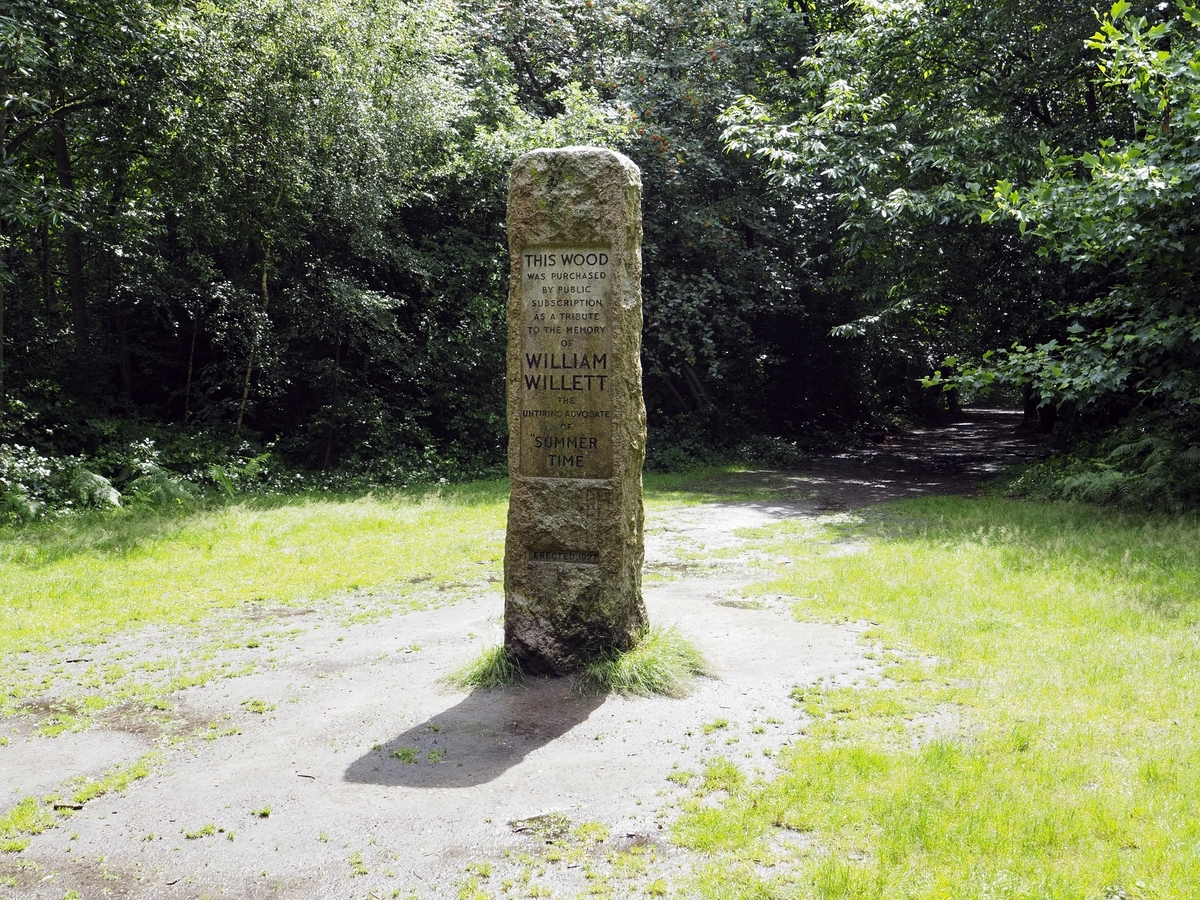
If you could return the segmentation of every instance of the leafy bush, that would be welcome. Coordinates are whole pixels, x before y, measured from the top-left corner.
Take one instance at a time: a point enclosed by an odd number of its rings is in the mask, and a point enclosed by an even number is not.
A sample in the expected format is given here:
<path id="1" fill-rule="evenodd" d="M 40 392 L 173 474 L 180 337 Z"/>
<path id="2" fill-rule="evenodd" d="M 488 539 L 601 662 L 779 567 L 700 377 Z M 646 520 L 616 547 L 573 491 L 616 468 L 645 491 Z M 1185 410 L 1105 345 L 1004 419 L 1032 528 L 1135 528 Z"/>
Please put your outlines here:
<path id="1" fill-rule="evenodd" d="M 70 479 L 70 487 L 77 500 L 83 505 L 97 508 L 116 507 L 121 505 L 121 494 L 108 479 L 81 467 L 75 470 Z"/>
<path id="2" fill-rule="evenodd" d="M 119 502 L 101 483 L 106 480 L 82 468 L 82 460 L 76 457 L 55 458 L 43 456 L 32 448 L 17 444 L 0 444 L 0 519 L 30 521 L 54 510 L 65 510 L 80 506 L 98 505 L 107 497 Z"/>
<path id="3" fill-rule="evenodd" d="M 1002 486 L 1008 496 L 1050 500 L 1061 499 L 1153 509 L 1182 510 L 1200 505 L 1200 412 L 1177 404 L 1133 417 L 1095 443 L 1081 444 L 1069 455 L 1057 456 L 1017 471 Z"/>

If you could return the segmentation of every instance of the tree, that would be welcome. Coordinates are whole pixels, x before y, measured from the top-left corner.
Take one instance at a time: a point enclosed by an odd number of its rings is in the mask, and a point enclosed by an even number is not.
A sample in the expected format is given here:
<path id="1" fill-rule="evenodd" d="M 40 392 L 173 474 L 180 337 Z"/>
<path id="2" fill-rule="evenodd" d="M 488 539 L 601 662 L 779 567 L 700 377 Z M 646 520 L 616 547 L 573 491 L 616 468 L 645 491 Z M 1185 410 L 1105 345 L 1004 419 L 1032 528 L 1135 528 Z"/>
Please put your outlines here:
<path id="1" fill-rule="evenodd" d="M 1095 55 L 1084 43 L 1096 23 L 1086 4 L 1007 2 L 980 4 L 956 0 L 865 1 L 842 5 L 849 13 L 829 27 L 796 66 L 796 76 L 773 102 L 747 95 L 725 117 L 730 147 L 762 160 L 779 184 L 796 195 L 833 195 L 838 207 L 836 259 L 827 287 L 851 298 L 859 313 L 836 333 L 866 341 L 877 379 L 907 386 L 908 403 L 916 403 L 917 381 L 948 356 L 978 359 L 986 350 L 1020 340 L 1048 339 L 1059 312 L 1093 291 L 1098 275 L 1037 254 L 1011 229 L 982 224 L 979 213 L 990 206 L 990 186 L 1003 176 L 1016 181 L 1037 177 L 1043 143 L 1080 153 L 1105 133 L 1127 133 L 1129 105 L 1119 93 L 1094 78 Z"/>
<path id="2" fill-rule="evenodd" d="M 644 371 L 652 428 L 683 440 L 736 441 L 748 431 L 811 435 L 813 422 L 831 414 L 851 423 L 865 415 L 857 400 L 864 373 L 856 355 L 838 352 L 826 335 L 846 315 L 836 298 L 815 288 L 827 259 L 830 207 L 828 195 L 800 200 L 779 193 L 756 164 L 725 152 L 718 116 L 748 88 L 786 82 L 814 32 L 802 4 L 762 0 L 659 0 L 643 4 L 606 0 L 561 4 L 527 0 L 490 6 L 480 16 L 480 42 L 497 49 L 514 82 L 513 97 L 530 116 L 556 115 L 572 84 L 602 115 L 616 114 L 624 127 L 602 137 L 641 166 L 644 186 Z"/>
<path id="3" fill-rule="evenodd" d="M 407 263 L 391 233 L 397 209 L 415 200 L 452 158 L 467 96 L 457 82 L 453 8 L 443 3 L 297 2 L 181 4 L 127 0 L 117 3 L 16 4 L 5 21 L 5 165 L 0 208 L 7 242 L 9 332 L 20 334 L 20 352 L 4 361 L 17 367 L 27 398 L 47 389 L 63 400 L 91 403 L 89 418 L 115 411 L 239 427 L 245 421 L 287 430 L 323 404 L 309 393 L 296 407 L 265 410 L 251 401 L 284 398 L 290 377 L 285 349 L 298 344 L 327 355 L 339 371 L 361 351 L 385 357 L 396 349 L 398 295 Z M 347 383 L 340 376 L 321 382 L 338 397 L 342 407 Z M 79 440 L 84 430 L 74 426 L 59 433 Z M 65 295 L 72 315 L 59 315 Z M 52 407 L 39 400 L 44 419 Z"/>
<path id="4" fill-rule="evenodd" d="M 1021 231 L 1037 240 L 1041 256 L 1100 274 L 1096 290 L 1064 310 L 1065 333 L 1033 346 L 1020 345 L 992 356 L 983 366 L 964 370 L 962 378 L 988 383 L 997 378 L 1035 383 L 1046 401 L 1086 406 L 1120 394 L 1135 402 L 1200 405 L 1200 292 L 1197 287 L 1200 227 L 1200 9 L 1186 5 L 1159 9 L 1156 21 L 1134 14 L 1130 2 L 1119 0 L 1088 44 L 1102 55 L 1100 71 L 1104 87 L 1125 93 L 1130 102 L 1132 127 L 1120 135 L 1106 136 L 1085 152 L 1063 152 L 1062 148 L 1043 147 L 1044 173 L 1021 187 L 1006 179 L 995 188 L 996 209 L 984 217 L 1017 221 Z"/>
<path id="5" fill-rule="evenodd" d="M 9 294 L 24 254 L 39 276 L 46 338 L 55 332 L 61 308 L 57 280 L 52 273 L 51 244 L 56 237 L 65 266 L 66 298 L 70 308 L 70 343 L 78 361 L 89 359 L 91 322 L 83 235 L 91 225 L 120 205 L 120 197 L 90 195 L 78 181 L 78 154 L 89 152 L 80 146 L 84 120 L 105 117 L 133 131 L 147 118 L 149 97 L 163 77 L 173 47 L 160 42 L 158 29 L 165 4 L 146 0 L 110 4 L 76 0 L 48 4 L 15 0 L 0 18 L 0 95 L 5 103 L 0 115 L 0 239 L 4 244 L 0 267 L 0 289 Z M 110 171 L 121 169 L 109 147 L 97 159 L 87 161 Z"/>

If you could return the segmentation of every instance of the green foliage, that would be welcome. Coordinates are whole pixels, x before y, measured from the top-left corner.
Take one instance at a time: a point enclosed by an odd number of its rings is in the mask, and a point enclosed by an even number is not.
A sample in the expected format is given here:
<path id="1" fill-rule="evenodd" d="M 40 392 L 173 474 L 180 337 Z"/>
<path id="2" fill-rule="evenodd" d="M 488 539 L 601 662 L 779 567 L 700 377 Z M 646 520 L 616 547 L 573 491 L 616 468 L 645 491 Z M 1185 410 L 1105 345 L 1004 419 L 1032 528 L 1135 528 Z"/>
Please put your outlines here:
<path id="1" fill-rule="evenodd" d="M 79 467 L 72 475 L 70 481 L 70 489 L 80 503 L 86 507 L 104 508 L 109 507 L 119 507 L 121 502 L 121 495 L 108 479 Z"/>
<path id="2" fill-rule="evenodd" d="M 1136 115 L 1133 135 L 1108 136 L 1081 154 L 1043 147 L 1045 175 L 1022 190 L 1006 180 L 995 187 L 996 213 L 1015 220 L 1022 231 L 1040 239 L 1040 253 L 1056 256 L 1076 269 L 1099 269 L 1108 273 L 1104 288 L 1064 312 L 1065 335 L 1033 346 L 1017 345 L 986 361 L 983 370 L 965 373 L 1033 382 L 1045 398 L 1085 406 L 1112 394 L 1129 392 L 1154 401 L 1200 404 L 1200 323 L 1196 300 L 1200 227 L 1200 12 L 1185 4 L 1165 5 L 1153 19 L 1132 14 L 1129 2 L 1115 4 L 1088 45 L 1100 54 L 1104 87 L 1125 94 Z"/>
<path id="3" fill-rule="evenodd" d="M 685 801 L 675 839 L 713 854 L 710 870 L 696 874 L 696 896 L 894 897 L 933 898 L 1039 895 L 1065 897 L 1135 896 L 1141 884 L 1157 896 L 1187 895 L 1200 872 L 1192 810 L 1198 798 L 1196 692 L 1190 661 L 1196 656 L 1198 525 L 1194 516 L 1097 514 L 1086 505 L 933 498 L 894 505 L 869 519 L 832 522 L 814 541 L 810 523 L 790 523 L 763 530 L 764 546 L 794 559 L 787 575 L 755 589 L 797 597 L 797 614 L 807 620 L 869 621 L 881 668 L 874 682 L 855 687 L 807 684 L 796 690 L 805 714 L 796 742 L 778 757 L 780 773 L 731 784 L 719 805 L 698 796 Z M 829 553 L 829 540 L 852 539 L 859 553 Z"/>
<path id="4" fill-rule="evenodd" d="M 522 681 L 523 675 L 517 662 L 502 644 L 484 650 L 475 658 L 447 676 L 445 680 L 451 685 L 461 689 L 481 688 L 488 689 L 510 685 Z"/>
<path id="5" fill-rule="evenodd" d="M 267 478 L 270 453 L 245 459 L 250 445 L 231 446 L 229 439 L 210 441 L 205 434 L 190 435 L 149 428 L 156 436 L 129 440 L 139 429 L 116 423 L 93 453 L 44 455 L 32 447 L 0 442 L 0 521 L 29 522 L 66 513 L 93 510 L 116 510 L 127 503 L 171 509 L 191 503 L 206 494 L 204 482 L 211 480 L 228 495 L 305 486 L 290 478 Z M 210 464 L 207 479 L 200 463 L 208 454 L 220 455 L 225 465 Z M 218 482 L 212 470 L 231 474 Z"/>
<path id="6" fill-rule="evenodd" d="M 25 521 L 60 511 L 132 503 L 183 506 L 214 492 L 233 498 L 318 472 L 340 486 L 488 476 L 503 469 L 507 171 L 515 155 L 539 145 L 602 144 L 629 154 L 644 173 L 644 368 L 653 466 L 664 469 L 768 453 L 772 463 L 914 412 L 935 413 L 1001 385 L 1025 387 L 1030 405 L 1102 406 L 1113 421 L 1137 404 L 1193 403 L 1199 329 L 1194 325 L 1196 20 L 1190 5 L 1118 4 L 1101 24 L 1079 4 L 926 0 L 818 4 L 759 0 L 598 0 L 565 4 L 542 0 L 226 0 L 189 6 L 158 0 L 12 0 L 0 23 L 0 517 Z M 155 459 L 133 446 L 153 440 Z"/>
<path id="7" fill-rule="evenodd" d="M 439 268 L 471 243 L 451 240 L 431 270 L 411 238 L 437 235 L 409 228 L 399 215 L 405 206 L 427 204 L 428 184 L 452 170 L 457 121 L 467 115 L 467 92 L 458 84 L 463 50 L 454 40 L 455 12 L 449 4 L 330 2 L 217 3 L 191 7 L 145 1 L 108 5 L 67 0 L 55 5 L 16 3 L 1 47 L 6 99 L 0 132 L 6 151 L 0 210 L 3 330 L 16 337 L 3 360 L 8 382 L 44 422 L 52 406 L 38 396 L 47 389 L 76 407 L 63 441 L 85 421 L 139 411 L 151 418 L 287 433 L 280 450 L 321 469 L 340 457 L 378 459 L 380 448 L 398 442 L 395 469 L 428 469 L 422 453 L 459 455 L 452 441 L 480 429 L 478 410 L 438 434 L 425 428 L 414 397 L 439 381 L 418 365 L 421 344 L 462 329 L 461 309 L 483 340 L 471 350 L 495 354 L 494 320 Z M 146 471 L 138 493 L 158 501 L 181 500 L 176 479 Z M 462 358 L 441 366 L 441 379 L 466 376 L 479 360 Z M 503 249 L 494 235 L 482 235 L 489 266 Z M 82 448 L 53 448 L 39 439 L 42 455 L 77 454 Z M 41 206 L 28 199 L 37 184 L 51 185 Z M 456 292 L 456 305 L 440 304 L 441 291 Z"/>
<path id="8" fill-rule="evenodd" d="M 847 4 L 826 18 L 786 87 L 742 96 L 723 117 L 730 148 L 758 159 L 789 197 L 828 197 L 837 238 L 825 287 L 850 296 L 857 313 L 833 333 L 862 347 L 874 376 L 896 397 L 907 394 L 909 409 L 934 408 L 939 387 L 945 404 L 1020 387 L 1030 416 L 1041 406 L 1063 409 L 1070 429 L 1098 423 L 1111 427 L 1133 411 L 1175 410 L 1196 403 L 1200 329 L 1195 319 L 1198 110 L 1198 15 L 1190 4 L 1118 3 L 1103 17 L 1080 5 L 906 0 L 896 3 Z M 1112 473 L 1091 475 L 1072 488 L 1091 497 L 1115 496 L 1125 490 Z M 926 390 L 926 401 L 913 397 L 918 384 Z"/>
<path id="9" fill-rule="evenodd" d="M 627 651 L 604 654 L 588 663 L 577 676 L 577 686 L 585 692 L 616 693 L 638 696 L 662 695 L 670 697 L 682 697 L 690 692 L 695 676 L 706 672 L 706 664 L 702 655 L 675 627 L 648 626 L 635 639 L 633 647 Z"/>
<path id="10" fill-rule="evenodd" d="M 85 468 L 85 459 L 81 457 L 44 457 L 32 448 L 14 444 L 0 444 L 0 522 L 7 520 L 30 522 L 48 513 L 59 511 L 119 508 L 123 497 L 109 479 Z"/>
<path id="11" fill-rule="evenodd" d="M 1038 256 L 1023 245 L 1015 230 L 991 228 L 979 223 L 983 189 L 1002 173 L 1014 178 L 1034 175 L 1039 164 L 1039 141 L 1085 148 L 1099 129 L 1120 125 L 1123 107 L 1092 85 L 1083 40 L 1095 27 L 1089 11 L 1077 5 L 906 0 L 902 2 L 841 4 L 814 21 L 816 42 L 796 60 L 793 77 L 772 92 L 744 96 L 722 117 L 731 149 L 758 158 L 793 202 L 822 203 L 830 255 L 821 286 L 845 298 L 846 319 L 833 330 L 852 354 L 858 346 L 879 385 L 875 400 L 931 408 L 935 399 L 916 398 L 917 380 L 950 355 L 977 357 L 988 349 L 1041 335 L 1048 318 L 1087 285 L 1067 266 Z"/>
<path id="12" fill-rule="evenodd" d="M 314 3 L 231 0 L 191 7 L 149 0 L 106 6 L 87 0 L 41 3 L 15 2 L 3 54 L 6 96 L 0 215 L 0 346 L 4 388 L 29 414 L 2 437 L 48 458 L 82 457 L 83 467 L 128 494 L 115 470 L 93 460 L 147 436 L 165 451 L 164 427 L 181 435 L 203 434 L 212 446 L 197 465 L 144 474 L 143 500 L 188 502 L 176 489 L 242 492 L 218 444 L 250 444 L 254 456 L 271 449 L 274 465 L 392 484 L 454 471 L 479 476 L 503 465 L 506 250 L 503 223 L 507 169 L 515 155 L 533 147 L 587 143 L 618 147 L 633 156 L 644 172 L 647 395 L 653 420 L 717 443 L 753 430 L 788 435 L 827 413 L 831 430 L 865 417 L 854 397 L 866 374 L 822 335 L 844 315 L 811 290 L 821 248 L 798 254 L 824 213 L 781 202 L 753 163 L 726 154 L 714 121 L 745 84 L 783 79 L 810 33 L 802 12 L 770 0 L 741 5 L 672 0 L 634 7 L 614 0 L 586 4 L 329 0 Z M 107 436 L 111 422 L 142 421 L 151 435 Z M 14 490 L 7 507 L 31 509 Z"/>
<path id="13" fill-rule="evenodd" d="M 1200 419 L 1194 407 L 1176 406 L 1133 415 L 1098 441 L 1079 444 L 1069 456 L 1057 456 L 1025 467 L 1002 479 L 998 485 L 1007 496 L 1037 499 L 1066 499 L 1147 509 L 1181 510 L 1196 507 L 1200 502 Z"/>

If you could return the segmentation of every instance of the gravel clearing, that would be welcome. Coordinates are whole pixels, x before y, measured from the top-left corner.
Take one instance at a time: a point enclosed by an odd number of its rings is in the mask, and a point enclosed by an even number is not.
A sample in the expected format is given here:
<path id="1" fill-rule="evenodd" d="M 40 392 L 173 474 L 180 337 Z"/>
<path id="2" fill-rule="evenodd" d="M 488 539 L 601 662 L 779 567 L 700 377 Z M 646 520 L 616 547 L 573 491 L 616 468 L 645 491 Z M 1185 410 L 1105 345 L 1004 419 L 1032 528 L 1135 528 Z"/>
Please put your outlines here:
<path id="1" fill-rule="evenodd" d="M 38 736 L 38 715 L 0 719 L 0 811 L 31 794 L 43 797 L 76 776 L 96 776 L 150 753 L 151 774 L 120 792 L 98 797 L 0 862 L 0 898 L 120 897 L 141 898 L 436 898 L 499 894 L 508 881 L 508 896 L 648 895 L 665 885 L 673 897 L 704 858 L 674 847 L 665 836 L 690 779 L 715 757 L 725 757 L 750 774 L 771 772 L 773 755 L 806 725 L 790 697 L 793 688 L 818 682 L 852 684 L 877 675 L 862 624 L 797 623 L 782 598 L 744 602 L 742 588 L 768 574 L 770 561 L 738 553 L 743 528 L 850 509 L 893 497 L 966 490 L 1000 462 L 1031 453 L 1033 446 L 1011 435 L 1018 420 L 1007 414 L 981 412 L 966 422 L 913 435 L 889 447 L 822 461 L 803 472 L 750 473 L 780 499 L 680 507 L 648 516 L 645 598 L 652 622 L 676 625 L 703 650 L 714 672 L 685 699 L 578 696 L 562 681 L 535 680 L 509 689 L 463 692 L 447 688 L 439 679 L 502 637 L 503 594 L 487 581 L 459 603 L 349 625 L 335 603 L 302 610 L 245 611 L 213 619 L 200 630 L 160 629 L 76 651 L 75 659 L 118 655 L 125 661 L 183 654 L 229 630 L 271 634 L 263 647 L 230 646 L 209 663 L 231 674 L 176 693 L 170 723 L 111 712 L 80 733 Z"/>

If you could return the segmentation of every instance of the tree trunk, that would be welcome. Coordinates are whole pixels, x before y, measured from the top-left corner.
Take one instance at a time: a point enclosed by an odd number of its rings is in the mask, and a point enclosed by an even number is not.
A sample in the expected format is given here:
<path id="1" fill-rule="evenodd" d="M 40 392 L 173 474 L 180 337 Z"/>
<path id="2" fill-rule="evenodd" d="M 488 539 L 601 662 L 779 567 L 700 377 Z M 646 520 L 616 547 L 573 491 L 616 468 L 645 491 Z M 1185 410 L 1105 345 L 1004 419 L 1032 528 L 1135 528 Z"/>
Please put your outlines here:
<path id="1" fill-rule="evenodd" d="M 43 222 L 39 229 L 39 244 L 38 259 L 42 284 L 43 298 L 47 314 L 52 317 L 57 327 L 57 321 L 61 312 L 57 290 L 52 270 L 52 259 L 51 244 L 48 224 Z"/>
<path id="2" fill-rule="evenodd" d="M 1036 424 L 1038 420 L 1038 399 L 1031 384 L 1025 382 L 1022 386 L 1023 421 L 1022 424 L 1026 426 L 1032 426 Z"/>
<path id="3" fill-rule="evenodd" d="M 131 355 L 128 342 L 124 316 L 118 309 L 114 316 L 114 325 L 118 340 L 119 366 L 122 396 L 127 400 L 132 401 L 132 374 Z"/>
<path id="4" fill-rule="evenodd" d="M 252 343 L 244 380 L 242 397 L 235 429 L 235 435 L 240 433 L 248 400 L 252 372 L 257 348 L 258 340 L 257 333 Z M 264 257 L 262 265 L 260 288 L 262 299 L 262 307 L 265 315 L 269 303 L 268 276 L 269 250 L 264 250 Z"/>
<path id="5" fill-rule="evenodd" d="M 2 413 L 4 408 L 6 395 L 5 392 L 5 369 L 4 346 L 5 338 L 4 323 L 5 301 L 6 292 L 3 277 L 4 272 L 0 272 L 0 413 Z"/>
<path id="6" fill-rule="evenodd" d="M 7 274 L 4 258 L 0 257 L 0 413 L 5 409 L 5 369 L 4 346 L 5 338 L 4 319 L 6 292 L 5 278 Z M 8 115 L 6 110 L 0 108 L 0 162 L 4 161 L 7 137 Z M 0 247 L 7 248 L 7 222 L 0 222 Z M 3 70 L 0 74 L 0 96 L 6 96 L 8 72 Z"/>
<path id="7" fill-rule="evenodd" d="M 88 324 L 81 234 L 77 225 L 68 221 L 64 226 L 64 239 L 68 284 L 68 295 L 72 308 L 75 346 L 78 355 L 88 352 Z M 65 191 L 73 195 L 76 189 L 69 154 L 65 118 L 59 117 L 54 120 L 52 131 L 56 168 L 59 185 Z"/>
<path id="8" fill-rule="evenodd" d="M 703 411 L 715 410 L 715 405 L 712 401 L 695 371 L 689 364 L 684 363 L 681 369 L 684 375 L 684 380 L 692 394 L 698 408 Z"/>
<path id="9" fill-rule="evenodd" d="M 661 380 L 667 387 L 676 400 L 681 410 L 685 412 L 689 409 L 689 405 L 687 401 L 675 385 L 671 378 L 663 371 L 659 370 L 656 373 Z"/>
<path id="10" fill-rule="evenodd" d="M 184 424 L 188 422 L 190 407 L 190 388 L 192 383 L 195 349 L 198 326 L 198 319 L 193 320 L 193 327 L 189 355 L 185 388 L 185 405 L 183 417 Z"/>
<path id="11" fill-rule="evenodd" d="M 332 393 L 331 414 L 322 467 L 322 471 L 327 470 L 331 459 L 333 442 L 338 415 L 340 378 L 340 349 L 342 341 L 339 336 L 335 344 L 335 359 L 334 380 Z"/>

